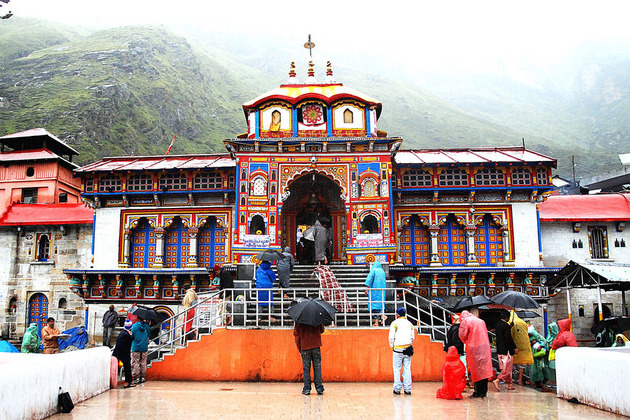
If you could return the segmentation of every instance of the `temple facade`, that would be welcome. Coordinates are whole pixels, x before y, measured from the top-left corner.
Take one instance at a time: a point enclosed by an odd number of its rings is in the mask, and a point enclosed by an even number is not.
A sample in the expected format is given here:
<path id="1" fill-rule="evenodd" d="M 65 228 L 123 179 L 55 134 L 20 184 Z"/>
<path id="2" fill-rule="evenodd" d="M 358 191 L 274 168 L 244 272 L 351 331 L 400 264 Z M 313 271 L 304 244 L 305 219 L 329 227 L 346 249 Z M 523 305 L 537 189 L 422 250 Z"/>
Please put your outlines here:
<path id="1" fill-rule="evenodd" d="M 224 142 L 227 153 L 171 156 L 136 156 L 108 157 L 74 171 L 82 180 L 82 199 L 95 208 L 93 267 L 66 270 L 72 290 L 90 303 L 132 302 L 141 301 L 161 305 L 172 313 L 188 285 L 204 292 L 216 284 L 210 269 L 216 265 L 248 263 L 260 249 L 288 247 L 296 254 L 296 234 L 319 220 L 329 231 L 329 263 L 353 265 L 379 261 L 388 263 L 390 276 L 425 296 L 439 297 L 497 293 L 510 288 L 543 297 L 546 293 L 540 282 L 555 269 L 543 267 L 538 205 L 551 190 L 551 172 L 557 161 L 522 147 L 402 150 L 403 138 L 389 136 L 377 127 L 383 104 L 336 81 L 329 63 L 325 76 L 317 81 L 312 63 L 304 80 L 299 81 L 292 63 L 287 83 L 242 105 L 248 131 Z"/>

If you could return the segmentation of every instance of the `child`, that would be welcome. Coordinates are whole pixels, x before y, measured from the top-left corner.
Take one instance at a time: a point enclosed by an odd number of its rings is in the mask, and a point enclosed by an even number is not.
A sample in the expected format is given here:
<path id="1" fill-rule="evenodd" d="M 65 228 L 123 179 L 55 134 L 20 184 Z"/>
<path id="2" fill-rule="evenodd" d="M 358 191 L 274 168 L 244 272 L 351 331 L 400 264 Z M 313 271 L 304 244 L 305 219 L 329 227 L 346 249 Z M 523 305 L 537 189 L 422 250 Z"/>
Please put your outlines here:
<path id="1" fill-rule="evenodd" d="M 437 390 L 436 397 L 444 399 L 462 399 L 462 393 L 466 385 L 466 368 L 460 359 L 456 346 L 451 346 L 448 350 L 445 363 L 442 370 L 443 376 L 443 387 Z"/>

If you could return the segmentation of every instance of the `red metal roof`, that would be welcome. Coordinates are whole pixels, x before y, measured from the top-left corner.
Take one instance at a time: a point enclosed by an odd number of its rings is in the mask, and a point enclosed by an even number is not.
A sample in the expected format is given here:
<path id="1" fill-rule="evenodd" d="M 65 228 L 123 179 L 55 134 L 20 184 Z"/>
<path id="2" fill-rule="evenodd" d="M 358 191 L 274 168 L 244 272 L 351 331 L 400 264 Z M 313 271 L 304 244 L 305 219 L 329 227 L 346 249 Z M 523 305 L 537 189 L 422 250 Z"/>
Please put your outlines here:
<path id="1" fill-rule="evenodd" d="M 430 165 L 459 164 L 478 164 L 480 165 L 493 163 L 510 164 L 536 164 L 536 163 L 556 165 L 556 160 L 541 154 L 519 147 L 500 147 L 496 148 L 478 148 L 444 149 L 404 150 L 398 151 L 394 159 L 397 164 L 426 164 Z"/>
<path id="2" fill-rule="evenodd" d="M 75 170 L 75 172 L 99 172 L 122 171 L 140 171 L 163 170 L 171 170 L 175 169 L 186 170 L 236 167 L 236 162 L 227 154 L 216 154 L 214 155 L 185 155 L 163 156 L 136 156 L 106 157 L 99 161 L 85 166 Z"/>
<path id="3" fill-rule="evenodd" d="M 40 149 L 38 150 L 14 151 L 0 153 L 0 161 L 22 161 L 27 160 L 31 161 L 42 160 L 51 160 L 61 158 L 53 152 L 45 149 Z"/>
<path id="4" fill-rule="evenodd" d="M 591 221 L 626 221 L 630 220 L 630 194 L 599 194 L 597 195 L 559 195 L 549 196 L 544 202 L 540 204 L 540 221 L 564 221 L 568 222 Z"/>
<path id="5" fill-rule="evenodd" d="M 25 204 L 20 203 L 11 205 L 0 218 L 0 226 L 35 225 L 53 225 L 88 224 L 93 223 L 93 210 L 82 203 L 64 204 Z"/>

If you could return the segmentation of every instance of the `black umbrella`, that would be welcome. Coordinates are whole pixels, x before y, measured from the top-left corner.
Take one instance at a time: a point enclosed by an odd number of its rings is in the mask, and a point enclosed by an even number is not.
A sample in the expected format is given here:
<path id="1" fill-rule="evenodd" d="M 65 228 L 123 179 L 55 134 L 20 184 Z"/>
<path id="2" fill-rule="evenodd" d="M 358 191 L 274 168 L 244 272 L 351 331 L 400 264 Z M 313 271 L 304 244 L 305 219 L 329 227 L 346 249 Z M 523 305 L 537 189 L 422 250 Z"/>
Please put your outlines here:
<path id="1" fill-rule="evenodd" d="M 291 305 L 287 310 L 287 312 L 296 323 L 300 323 L 315 326 L 322 324 L 328 325 L 334 321 L 336 309 L 323 299 L 319 298 L 312 299 L 308 298 L 300 298 L 297 302 Z"/>
<path id="2" fill-rule="evenodd" d="M 452 311 L 457 312 L 470 308 L 494 303 L 489 298 L 484 295 L 477 295 L 475 296 L 467 296 L 461 299 L 452 309 Z"/>
<path id="3" fill-rule="evenodd" d="M 270 261 L 268 262 L 282 260 L 286 257 L 282 254 L 282 253 L 276 250 L 270 249 L 268 249 L 260 252 L 254 256 L 254 257 L 260 261 Z"/>
<path id="4" fill-rule="evenodd" d="M 160 322 L 160 318 L 158 312 L 153 309 L 144 306 L 134 305 L 129 311 L 129 313 L 133 314 L 138 317 L 144 320 Z"/>
<path id="5" fill-rule="evenodd" d="M 611 318 L 607 318 L 601 321 L 599 321 L 591 328 L 591 332 L 595 334 L 602 330 L 606 327 L 612 327 L 617 333 L 621 333 L 627 330 L 630 330 L 630 317 L 613 317 Z"/>
<path id="6" fill-rule="evenodd" d="M 516 314 L 522 319 L 529 319 L 539 317 L 541 316 L 535 312 L 531 311 L 527 311 L 523 310 L 524 311 L 516 311 Z"/>
<path id="7" fill-rule="evenodd" d="M 532 298 L 528 295 L 524 293 L 510 290 L 502 292 L 492 297 L 492 301 L 495 303 L 513 308 L 526 309 L 536 309 L 540 307 L 538 303 Z"/>

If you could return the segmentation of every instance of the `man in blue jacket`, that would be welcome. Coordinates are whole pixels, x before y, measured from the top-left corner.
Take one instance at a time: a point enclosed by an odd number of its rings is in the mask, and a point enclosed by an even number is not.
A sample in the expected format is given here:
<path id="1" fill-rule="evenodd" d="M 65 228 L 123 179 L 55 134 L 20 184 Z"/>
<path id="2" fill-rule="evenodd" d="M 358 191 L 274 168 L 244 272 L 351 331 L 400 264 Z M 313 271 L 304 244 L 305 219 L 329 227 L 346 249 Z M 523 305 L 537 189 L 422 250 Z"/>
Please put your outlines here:
<path id="1" fill-rule="evenodd" d="M 141 319 L 133 324 L 131 330 L 131 334 L 133 339 L 131 347 L 131 356 L 133 373 L 132 374 L 135 383 L 140 383 L 145 382 L 146 367 L 147 361 L 148 344 L 150 331 L 150 326 Z"/>

